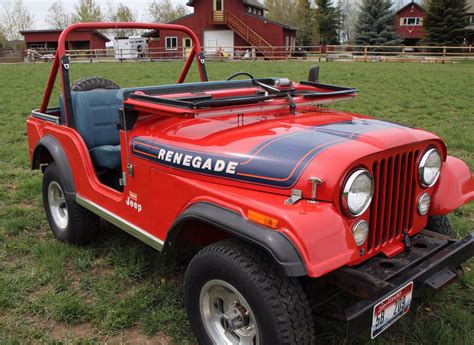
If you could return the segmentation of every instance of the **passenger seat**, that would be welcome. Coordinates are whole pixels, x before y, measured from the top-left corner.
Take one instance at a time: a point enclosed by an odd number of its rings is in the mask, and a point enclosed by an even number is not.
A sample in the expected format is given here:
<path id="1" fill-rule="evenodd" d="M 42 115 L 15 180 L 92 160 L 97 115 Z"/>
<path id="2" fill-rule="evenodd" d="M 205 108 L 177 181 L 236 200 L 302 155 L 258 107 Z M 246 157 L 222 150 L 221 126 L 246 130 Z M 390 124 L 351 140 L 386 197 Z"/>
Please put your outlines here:
<path id="1" fill-rule="evenodd" d="M 84 140 L 89 150 L 92 161 L 96 169 L 118 169 L 121 165 L 120 135 L 117 126 L 119 119 L 118 110 L 122 105 L 121 99 L 117 98 L 117 94 L 120 90 L 97 89 L 89 91 L 71 92 L 74 117 L 76 128 Z M 62 97 L 60 97 L 60 105 L 62 118 L 65 119 L 64 104 Z"/>

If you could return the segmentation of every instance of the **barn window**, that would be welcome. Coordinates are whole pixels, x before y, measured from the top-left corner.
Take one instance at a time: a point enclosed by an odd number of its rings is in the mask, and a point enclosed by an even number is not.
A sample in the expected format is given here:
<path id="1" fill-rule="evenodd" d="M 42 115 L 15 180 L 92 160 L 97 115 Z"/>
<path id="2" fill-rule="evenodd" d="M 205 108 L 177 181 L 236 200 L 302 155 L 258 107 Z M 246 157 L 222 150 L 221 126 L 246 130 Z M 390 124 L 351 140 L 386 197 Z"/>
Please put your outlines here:
<path id="1" fill-rule="evenodd" d="M 177 50 L 178 48 L 178 41 L 177 37 L 166 37 L 165 49 L 168 50 Z"/>
<path id="2" fill-rule="evenodd" d="M 247 11 L 248 13 L 252 13 L 252 8 L 249 6 L 247 6 Z"/>
<path id="3" fill-rule="evenodd" d="M 223 0 L 215 0 L 214 7 L 215 5 L 215 11 L 222 11 L 223 9 Z"/>
<path id="4" fill-rule="evenodd" d="M 402 25 L 409 26 L 415 26 L 420 25 L 421 19 L 422 18 L 416 17 L 405 17 L 407 18 L 402 18 Z"/>

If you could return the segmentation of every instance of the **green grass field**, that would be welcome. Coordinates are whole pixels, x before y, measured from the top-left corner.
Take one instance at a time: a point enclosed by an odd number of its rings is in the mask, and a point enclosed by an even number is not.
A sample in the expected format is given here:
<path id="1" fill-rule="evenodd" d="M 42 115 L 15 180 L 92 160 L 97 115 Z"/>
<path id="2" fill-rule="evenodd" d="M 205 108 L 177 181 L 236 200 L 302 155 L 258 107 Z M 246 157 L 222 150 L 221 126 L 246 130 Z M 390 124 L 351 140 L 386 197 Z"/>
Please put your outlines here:
<path id="1" fill-rule="evenodd" d="M 131 237 L 105 224 L 95 244 L 85 248 L 69 246 L 54 240 L 43 213 L 41 198 L 41 172 L 29 170 L 25 121 L 31 109 L 38 107 L 50 68 L 48 64 L 20 64 L 16 65 L 0 65 L 0 343 L 12 344 L 35 343 L 134 343 L 179 344 L 194 343 L 183 307 L 182 280 L 184 269 L 164 260 L 155 252 Z M 407 125 L 420 127 L 434 132 L 446 140 L 451 154 L 463 158 L 474 171 L 474 63 L 449 64 L 349 63 L 321 63 L 321 82 L 352 86 L 361 90 L 356 101 L 334 105 L 340 109 L 369 114 Z M 474 344 L 474 266 L 472 261 L 466 266 L 467 274 L 438 294 L 427 293 L 416 301 L 410 313 L 373 343 L 378 344 Z M 108 78 L 123 86 L 152 85 L 175 82 L 181 63 L 96 63 L 98 64 L 72 64 L 72 80 L 89 75 L 96 75 Z M 310 63 L 304 62 L 208 63 L 210 80 L 222 79 L 236 71 L 248 71 L 257 77 L 272 76 L 289 77 L 294 80 L 305 80 Z M 470 204 L 449 216 L 460 238 L 474 227 L 474 205 Z M 339 344 L 343 338 L 336 325 L 324 323 L 318 330 L 318 343 Z M 370 342 L 369 330 L 353 342 L 362 345 Z M 195 70 L 190 79 L 197 80 Z"/>

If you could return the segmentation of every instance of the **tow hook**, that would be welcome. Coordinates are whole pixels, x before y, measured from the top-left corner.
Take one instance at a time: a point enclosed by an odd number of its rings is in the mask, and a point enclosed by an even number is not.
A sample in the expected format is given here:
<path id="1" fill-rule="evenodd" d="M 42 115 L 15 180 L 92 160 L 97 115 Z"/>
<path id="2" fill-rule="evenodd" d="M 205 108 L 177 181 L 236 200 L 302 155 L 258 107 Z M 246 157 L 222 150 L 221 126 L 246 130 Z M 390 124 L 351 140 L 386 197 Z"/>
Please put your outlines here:
<path id="1" fill-rule="evenodd" d="M 223 328 L 227 331 L 232 332 L 249 325 L 249 317 L 247 311 L 241 306 L 237 305 L 222 315 L 221 320 L 221 324 Z"/>
<path id="2" fill-rule="evenodd" d="M 409 236 L 406 230 L 403 231 L 404 238 L 404 242 L 406 249 L 410 249 L 411 245 L 410 237 Z"/>

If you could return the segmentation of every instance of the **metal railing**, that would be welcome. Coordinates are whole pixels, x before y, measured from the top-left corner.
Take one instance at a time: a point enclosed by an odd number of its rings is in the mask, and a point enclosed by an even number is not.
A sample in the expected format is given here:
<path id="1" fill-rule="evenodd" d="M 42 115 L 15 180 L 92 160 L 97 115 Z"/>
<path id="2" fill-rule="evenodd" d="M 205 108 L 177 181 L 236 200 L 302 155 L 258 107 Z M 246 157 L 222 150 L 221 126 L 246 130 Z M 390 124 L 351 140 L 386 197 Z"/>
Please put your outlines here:
<path id="1" fill-rule="evenodd" d="M 288 47 L 280 46 L 273 46 L 272 52 L 268 55 L 268 46 L 203 47 L 207 59 L 219 61 L 246 60 L 302 60 L 325 61 L 371 61 L 424 62 L 453 62 L 457 60 L 474 60 L 474 46 L 457 47 L 439 46 L 373 46 L 351 45 L 329 45 L 325 46 Z M 70 50 L 66 51 L 72 61 L 92 62 L 97 61 L 169 61 L 186 59 L 190 52 L 190 48 L 180 47 L 175 49 L 153 48 L 148 48 L 139 52 L 132 49 L 100 49 Z M 50 61 L 55 52 L 54 50 L 29 50 L 28 52 L 12 55 L 11 60 L 22 61 L 23 57 L 29 62 L 44 61 Z M 4 62 L 8 62 L 8 55 L 4 55 Z M 267 54 L 262 54 L 262 50 L 266 50 Z M 0 54 L 0 63 L 2 59 Z"/>

